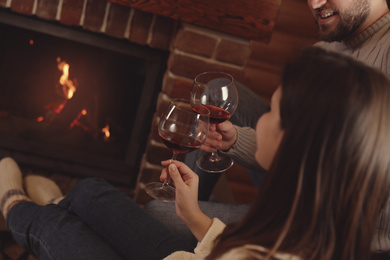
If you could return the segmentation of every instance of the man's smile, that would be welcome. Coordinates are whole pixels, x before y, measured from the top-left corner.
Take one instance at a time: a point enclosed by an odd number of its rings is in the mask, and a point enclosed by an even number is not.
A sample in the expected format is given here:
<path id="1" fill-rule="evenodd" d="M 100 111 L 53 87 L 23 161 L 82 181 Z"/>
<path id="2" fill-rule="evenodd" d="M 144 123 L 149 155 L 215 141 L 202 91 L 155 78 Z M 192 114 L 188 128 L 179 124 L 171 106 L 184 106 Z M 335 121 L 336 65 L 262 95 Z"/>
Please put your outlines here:
<path id="1" fill-rule="evenodd" d="M 330 22 L 337 14 L 337 12 L 331 11 L 321 11 L 316 13 L 318 23 L 320 24 L 324 24 Z"/>

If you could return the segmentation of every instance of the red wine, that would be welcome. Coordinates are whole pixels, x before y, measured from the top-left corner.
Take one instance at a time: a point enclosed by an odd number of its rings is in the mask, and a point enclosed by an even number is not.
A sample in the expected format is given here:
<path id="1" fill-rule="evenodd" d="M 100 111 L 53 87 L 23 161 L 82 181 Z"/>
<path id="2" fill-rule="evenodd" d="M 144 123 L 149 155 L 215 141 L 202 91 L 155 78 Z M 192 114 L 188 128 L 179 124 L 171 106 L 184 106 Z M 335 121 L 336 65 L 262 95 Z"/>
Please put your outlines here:
<path id="1" fill-rule="evenodd" d="M 160 135 L 165 145 L 171 150 L 175 153 L 184 153 L 192 151 L 199 148 L 201 144 L 199 141 L 193 138 L 175 133 L 171 133 L 167 136 Z"/>
<path id="2" fill-rule="evenodd" d="M 211 124 L 218 124 L 223 122 L 230 118 L 230 113 L 227 111 L 218 107 L 213 106 L 209 105 L 203 105 L 210 111 L 210 115 L 209 118 Z M 199 105 L 195 105 L 193 108 L 195 112 L 201 112 L 197 110 L 199 109 Z"/>

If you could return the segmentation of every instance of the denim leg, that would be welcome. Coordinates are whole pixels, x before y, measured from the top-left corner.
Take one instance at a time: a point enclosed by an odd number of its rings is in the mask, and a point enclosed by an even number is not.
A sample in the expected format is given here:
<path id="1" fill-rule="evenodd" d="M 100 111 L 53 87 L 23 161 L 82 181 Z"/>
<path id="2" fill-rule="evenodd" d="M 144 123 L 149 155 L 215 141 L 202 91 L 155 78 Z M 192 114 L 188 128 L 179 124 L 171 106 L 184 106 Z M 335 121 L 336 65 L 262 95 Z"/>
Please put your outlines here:
<path id="1" fill-rule="evenodd" d="M 151 216 L 126 195 L 117 189 L 101 179 L 89 178 L 81 181 L 76 185 L 65 199 L 61 201 L 59 205 L 73 212 L 89 225 L 91 229 L 105 239 L 106 242 L 124 259 L 150 260 L 157 259 L 161 259 L 178 250 L 189 251 L 193 249 L 187 242 L 180 238 L 170 230 Z"/>
<path id="2" fill-rule="evenodd" d="M 192 169 L 199 177 L 199 179 L 198 200 L 203 201 L 208 201 L 215 185 L 218 181 L 222 173 L 212 173 L 206 172 L 200 169 L 196 164 L 197 159 L 206 153 L 200 150 L 195 150 L 195 151 L 188 153 L 185 158 L 184 163 Z"/>
<path id="3" fill-rule="evenodd" d="M 171 230 L 179 236 L 190 243 L 194 249 L 198 241 L 196 239 L 187 226 L 176 216 L 175 205 L 172 203 L 167 203 L 156 200 L 153 200 L 145 205 L 144 210 L 146 211 L 156 219 L 162 223 Z M 240 220 L 246 213 L 250 206 L 245 204 L 227 204 L 210 202 L 200 201 L 199 204 L 200 208 L 205 214 L 211 218 L 217 218 L 226 224 L 234 222 Z"/>
<path id="4" fill-rule="evenodd" d="M 28 251 L 33 253 L 41 260 L 51 259 L 56 260 L 82 259 L 91 260 L 121 259 L 113 249 L 104 241 L 99 237 L 84 223 L 74 214 L 53 204 L 45 206 L 40 206 L 30 202 L 20 202 L 10 209 L 7 219 L 7 226 L 14 238 L 16 242 Z"/>
<path id="5" fill-rule="evenodd" d="M 239 104 L 235 112 L 230 119 L 233 124 L 242 127 L 247 126 L 255 128 L 259 117 L 270 109 L 268 103 L 254 92 L 241 83 L 236 81 L 236 85 L 239 95 Z M 205 201 L 209 200 L 209 198 L 215 185 L 219 179 L 222 173 L 208 173 L 198 168 L 196 164 L 196 160 L 205 153 L 199 150 L 196 150 L 187 154 L 184 161 L 193 171 L 199 175 L 199 189 L 198 196 L 199 200 Z M 259 187 L 262 179 L 266 172 L 257 172 L 247 169 L 249 175 L 257 187 Z"/>

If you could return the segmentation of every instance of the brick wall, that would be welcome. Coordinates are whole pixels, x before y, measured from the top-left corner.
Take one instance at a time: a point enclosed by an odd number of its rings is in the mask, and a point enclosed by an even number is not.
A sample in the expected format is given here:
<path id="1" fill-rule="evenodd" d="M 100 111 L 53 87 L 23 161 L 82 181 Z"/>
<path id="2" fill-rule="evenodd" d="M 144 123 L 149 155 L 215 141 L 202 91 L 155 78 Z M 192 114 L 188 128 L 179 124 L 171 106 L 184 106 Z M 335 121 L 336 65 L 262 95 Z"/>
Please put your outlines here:
<path id="1" fill-rule="evenodd" d="M 152 128 L 144 131 L 150 131 L 150 136 L 145 154 L 142 161 L 135 194 L 136 201 L 142 204 L 150 200 L 150 197 L 145 194 L 144 187 L 147 182 L 159 180 L 161 170 L 160 161 L 171 157 L 171 152 L 165 148 L 160 139 L 157 132 L 158 115 L 160 115 L 171 98 L 176 97 L 188 98 L 192 84 L 192 79 L 201 72 L 212 70 L 219 70 L 227 72 L 240 81 L 244 81 L 244 68 L 251 54 L 250 42 L 233 36 L 178 22 L 165 17 L 143 12 L 138 10 L 115 4 L 102 0 L 0 0 L 0 8 L 4 8 L 13 12 L 52 21 L 57 21 L 62 24 L 98 33 L 102 33 L 115 38 L 124 39 L 137 44 L 170 51 L 167 67 L 158 100 L 157 109 L 153 121 Z"/>
<path id="2" fill-rule="evenodd" d="M 142 204 L 150 200 L 150 197 L 146 195 L 143 189 L 148 182 L 159 180 L 159 176 L 162 169 L 159 161 L 171 158 L 172 153 L 165 148 L 161 141 L 157 131 L 158 120 L 158 116 L 161 115 L 170 98 L 176 97 L 189 98 L 193 80 L 197 75 L 205 71 L 218 70 L 227 72 L 234 76 L 237 80 L 244 81 L 244 66 L 249 58 L 251 51 L 249 41 L 236 38 L 231 36 L 210 31 L 197 27 L 186 24 L 182 24 L 178 30 L 177 34 L 173 37 L 170 55 L 168 61 L 168 68 L 165 74 L 163 82 L 162 90 L 160 94 L 158 107 L 151 131 L 148 147 L 141 166 L 143 170 L 139 176 L 138 185 L 135 193 L 137 201 Z"/>

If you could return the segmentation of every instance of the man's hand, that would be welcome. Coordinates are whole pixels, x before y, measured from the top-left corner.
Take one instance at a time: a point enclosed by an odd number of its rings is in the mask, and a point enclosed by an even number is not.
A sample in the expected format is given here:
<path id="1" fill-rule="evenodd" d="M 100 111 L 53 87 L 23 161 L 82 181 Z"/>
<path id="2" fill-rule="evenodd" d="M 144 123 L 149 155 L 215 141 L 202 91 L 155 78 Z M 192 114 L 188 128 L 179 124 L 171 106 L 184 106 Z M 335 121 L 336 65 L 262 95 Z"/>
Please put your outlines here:
<path id="1" fill-rule="evenodd" d="M 216 150 L 227 150 L 236 142 L 237 138 L 237 131 L 233 124 L 229 120 L 219 124 L 211 124 L 209 129 L 209 133 L 206 140 L 200 148 L 203 151 L 208 152 L 212 152 Z"/>

